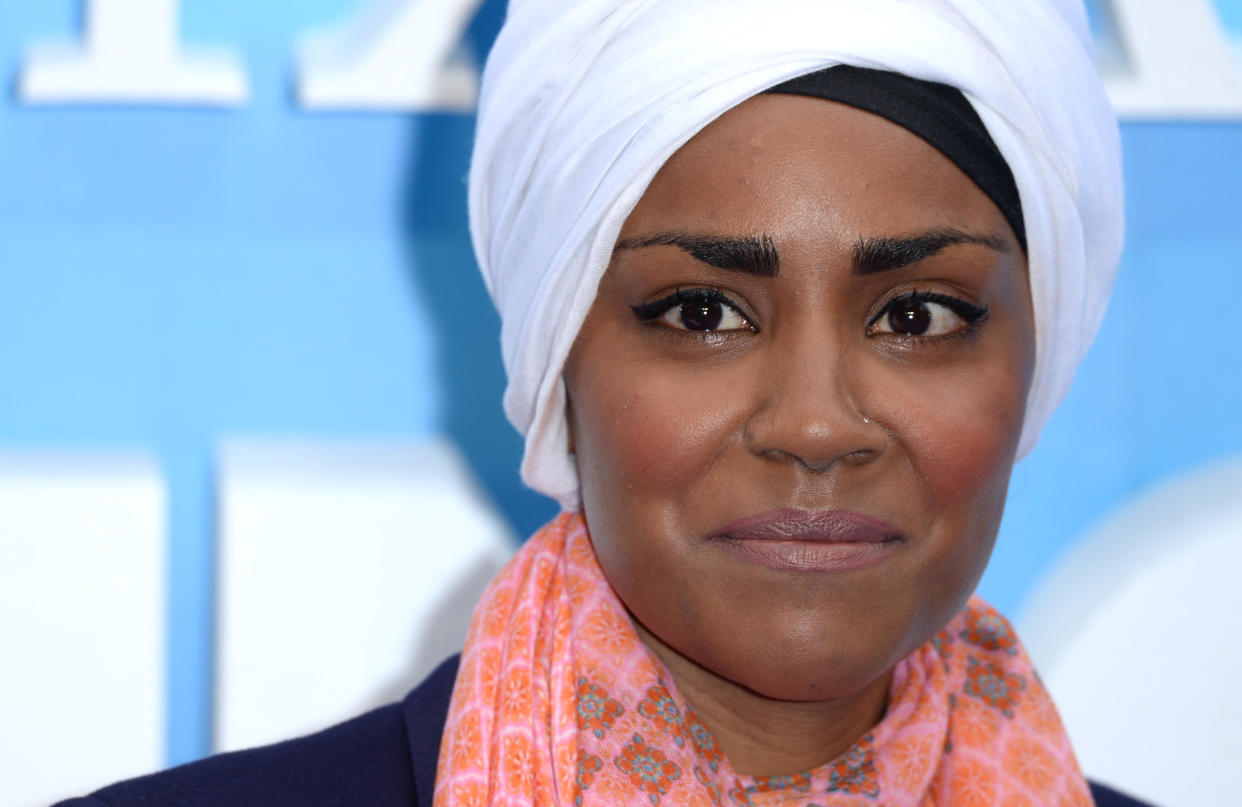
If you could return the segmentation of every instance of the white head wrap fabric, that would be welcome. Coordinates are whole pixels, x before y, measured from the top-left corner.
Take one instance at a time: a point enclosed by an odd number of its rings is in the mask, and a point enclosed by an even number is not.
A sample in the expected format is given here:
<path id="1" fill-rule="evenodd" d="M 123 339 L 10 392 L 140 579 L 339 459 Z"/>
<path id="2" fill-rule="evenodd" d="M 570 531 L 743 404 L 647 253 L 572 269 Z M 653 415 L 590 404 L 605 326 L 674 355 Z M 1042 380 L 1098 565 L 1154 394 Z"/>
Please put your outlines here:
<path id="1" fill-rule="evenodd" d="M 956 86 L 976 109 L 1014 174 L 1025 218 L 1036 329 L 1036 363 L 1018 455 L 1026 455 L 1063 396 L 1102 319 L 1118 263 L 1124 231 L 1118 128 L 1093 63 L 1085 12 L 1079 0 L 511 0 L 508 17 L 485 67 L 469 189 L 471 235 L 485 281 L 501 315 L 503 357 L 509 380 L 504 402 L 506 414 L 526 439 L 522 478 L 572 511 L 580 506 L 576 468 L 569 452 L 562 367 L 593 299 L 622 225 L 662 164 L 699 130 L 736 104 L 786 79 L 839 63 L 882 69 Z"/>

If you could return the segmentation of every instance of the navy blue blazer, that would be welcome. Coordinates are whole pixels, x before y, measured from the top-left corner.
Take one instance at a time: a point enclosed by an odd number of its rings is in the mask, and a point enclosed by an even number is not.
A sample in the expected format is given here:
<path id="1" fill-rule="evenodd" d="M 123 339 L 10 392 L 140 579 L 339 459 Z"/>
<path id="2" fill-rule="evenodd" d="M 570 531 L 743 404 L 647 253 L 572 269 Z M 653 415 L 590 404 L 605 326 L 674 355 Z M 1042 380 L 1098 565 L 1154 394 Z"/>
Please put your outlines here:
<path id="1" fill-rule="evenodd" d="M 265 747 L 222 754 L 165 771 L 105 787 L 91 795 L 61 802 L 54 807 L 431 807 L 441 737 L 460 656 L 447 659 L 401 702 L 385 706 L 319 733 Z M 1145 807 L 1142 803 L 1094 783 L 1091 788 L 1098 807 Z"/>

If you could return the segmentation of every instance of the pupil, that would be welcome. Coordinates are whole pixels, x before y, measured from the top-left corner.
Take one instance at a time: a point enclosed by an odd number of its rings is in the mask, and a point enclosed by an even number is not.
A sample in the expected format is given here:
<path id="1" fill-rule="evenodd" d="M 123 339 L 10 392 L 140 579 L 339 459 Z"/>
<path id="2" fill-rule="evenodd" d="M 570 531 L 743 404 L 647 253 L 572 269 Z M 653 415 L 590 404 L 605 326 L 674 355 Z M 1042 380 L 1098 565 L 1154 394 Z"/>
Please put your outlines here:
<path id="1" fill-rule="evenodd" d="M 910 302 L 903 306 L 894 308 L 890 311 L 889 318 L 890 325 L 896 333 L 908 335 L 920 335 L 926 332 L 931 323 L 932 316 L 930 310 L 923 302 Z"/>
<path id="2" fill-rule="evenodd" d="M 712 330 L 718 327 L 723 317 L 722 305 L 718 303 L 697 303 L 684 305 L 682 309 L 682 322 L 689 330 Z"/>

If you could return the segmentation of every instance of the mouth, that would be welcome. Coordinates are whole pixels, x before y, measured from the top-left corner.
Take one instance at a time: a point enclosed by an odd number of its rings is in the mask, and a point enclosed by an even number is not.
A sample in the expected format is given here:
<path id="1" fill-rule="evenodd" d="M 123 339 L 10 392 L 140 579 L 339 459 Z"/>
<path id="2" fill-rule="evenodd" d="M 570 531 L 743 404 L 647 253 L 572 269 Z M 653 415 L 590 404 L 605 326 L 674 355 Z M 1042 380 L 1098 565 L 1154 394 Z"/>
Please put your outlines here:
<path id="1" fill-rule="evenodd" d="M 908 538 L 898 528 L 879 519 L 846 510 L 821 510 L 779 509 L 746 517 L 730 523 L 707 537 L 746 562 L 783 571 L 806 572 L 833 572 L 863 568 L 881 562 L 904 544 Z"/>

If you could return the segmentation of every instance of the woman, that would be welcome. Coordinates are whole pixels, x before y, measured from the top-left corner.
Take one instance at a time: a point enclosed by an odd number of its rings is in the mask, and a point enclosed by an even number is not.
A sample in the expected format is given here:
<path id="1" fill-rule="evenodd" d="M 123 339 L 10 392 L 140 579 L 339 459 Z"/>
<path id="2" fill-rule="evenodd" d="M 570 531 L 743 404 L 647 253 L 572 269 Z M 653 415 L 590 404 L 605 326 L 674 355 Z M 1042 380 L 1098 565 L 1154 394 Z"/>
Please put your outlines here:
<path id="1" fill-rule="evenodd" d="M 1052 704 L 1006 620 L 971 595 L 995 540 L 1012 462 L 1033 445 L 1100 321 L 1121 243 L 1117 131 L 1090 60 L 1083 9 L 1067 2 L 724 0 L 515 1 L 486 69 L 471 186 L 472 236 L 490 290 L 502 314 L 508 415 L 528 439 L 522 475 L 566 510 L 528 542 L 481 599 L 463 652 L 400 704 L 294 743 L 219 758 L 97 793 L 93 803 L 429 804 L 610 804 L 1091 804 L 1089 792 Z M 1133 803 L 1098 788 L 1099 803 Z"/>

